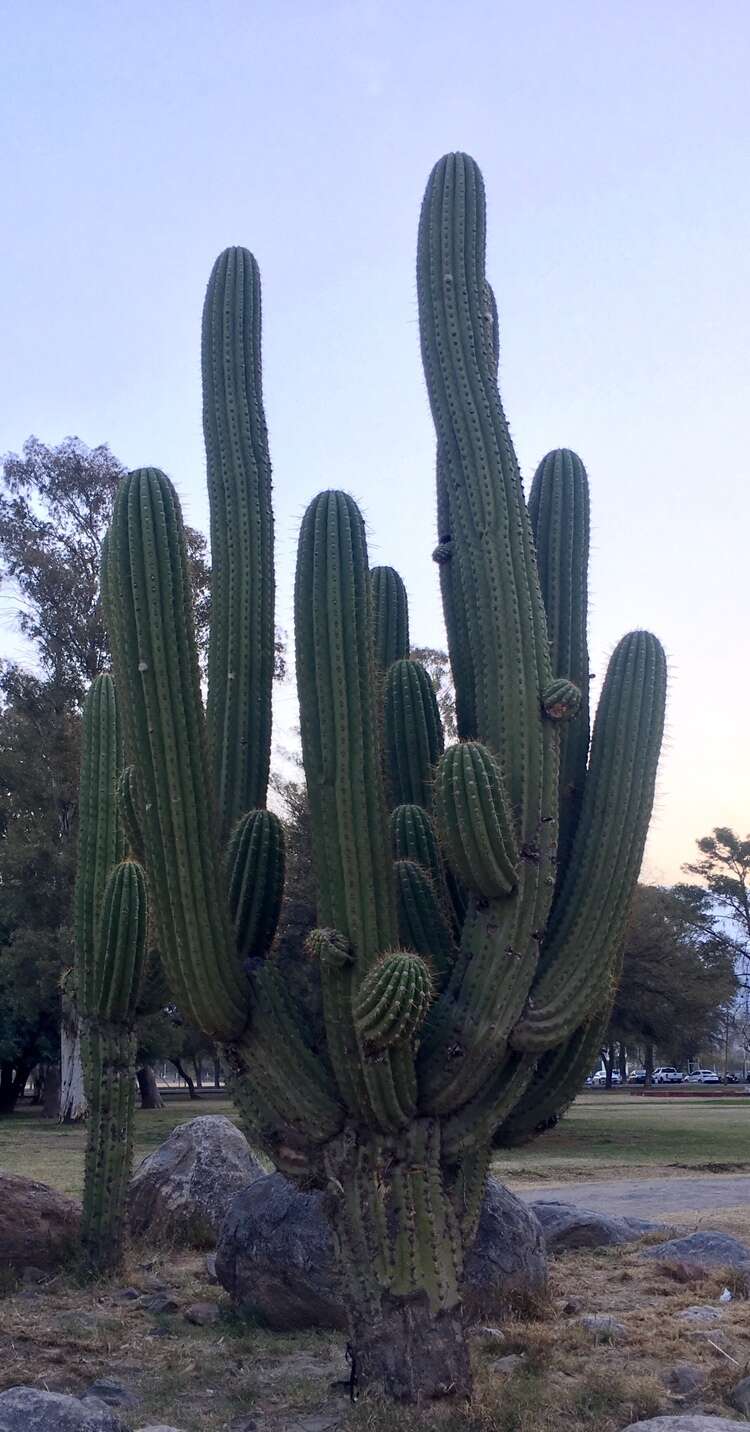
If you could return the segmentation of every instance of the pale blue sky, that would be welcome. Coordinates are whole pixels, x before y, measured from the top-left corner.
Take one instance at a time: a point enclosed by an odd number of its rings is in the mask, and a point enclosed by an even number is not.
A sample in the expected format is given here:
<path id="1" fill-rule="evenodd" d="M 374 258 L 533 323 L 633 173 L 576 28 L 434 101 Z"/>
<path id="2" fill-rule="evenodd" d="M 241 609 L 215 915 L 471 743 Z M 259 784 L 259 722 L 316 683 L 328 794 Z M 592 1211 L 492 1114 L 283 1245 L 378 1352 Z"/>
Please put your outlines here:
<path id="1" fill-rule="evenodd" d="M 550 446 L 575 446 L 590 469 L 594 527 L 592 653 L 596 671 L 623 630 L 645 624 L 663 637 L 672 667 L 669 735 L 646 873 L 673 879 L 697 836 L 717 822 L 750 826 L 747 617 L 748 489 L 748 333 L 750 329 L 750 6 L 746 0 L 540 0 L 530 4 L 388 0 L 129 0 L 0 2 L 0 121 L 4 215 L 0 235 L 0 450 L 17 449 L 31 431 L 49 443 L 75 432 L 92 445 L 105 440 L 126 463 L 162 465 L 175 479 L 191 522 L 206 526 L 199 382 L 199 328 L 203 293 L 214 255 L 228 243 L 252 247 L 264 281 L 264 382 L 274 464 L 280 619 L 288 626 L 298 518 L 321 486 L 345 486 L 361 501 L 370 526 L 372 559 L 398 565 L 410 589 L 413 638 L 428 644 L 443 640 L 433 544 L 433 437 L 419 361 L 414 269 L 417 213 L 430 165 L 447 149 L 468 149 L 484 169 L 489 201 L 488 269 L 501 314 L 501 386 L 526 480 Z M 294 716 L 288 693 L 279 704 L 278 737 L 285 741 Z M 6 620 L 1 644 L 14 648 Z"/>

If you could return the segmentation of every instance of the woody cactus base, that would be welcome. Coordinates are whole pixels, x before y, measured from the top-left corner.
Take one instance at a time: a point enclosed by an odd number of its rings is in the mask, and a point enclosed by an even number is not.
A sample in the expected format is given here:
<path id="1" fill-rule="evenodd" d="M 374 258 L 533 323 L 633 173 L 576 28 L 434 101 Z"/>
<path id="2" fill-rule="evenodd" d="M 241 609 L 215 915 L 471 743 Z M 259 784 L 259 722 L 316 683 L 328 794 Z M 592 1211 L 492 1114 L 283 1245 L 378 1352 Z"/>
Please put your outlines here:
<path id="1" fill-rule="evenodd" d="M 589 744 L 586 609 L 588 494 L 584 467 L 572 452 L 551 453 L 538 470 L 527 507 L 497 386 L 498 314 L 485 274 L 485 204 L 481 174 L 471 159 L 455 153 L 439 161 L 429 179 L 419 226 L 418 279 L 422 356 L 437 433 L 438 568 L 455 683 L 460 742 L 447 750 L 429 677 L 409 656 L 406 593 L 390 568 L 369 569 L 363 519 L 349 495 L 331 491 L 314 498 L 301 525 L 295 596 L 297 682 L 318 894 L 318 925 L 294 964 L 278 965 L 272 944 L 283 875 L 283 833 L 265 805 L 269 755 L 274 592 L 270 471 L 261 393 L 259 276 L 254 258 L 242 248 L 221 255 L 209 283 L 203 326 L 204 416 L 209 473 L 214 581 L 207 722 L 202 708 L 180 507 L 169 479 L 152 468 L 129 474 L 120 488 L 105 556 L 103 590 L 130 763 L 126 798 L 153 891 L 163 962 L 179 1005 L 227 1050 L 238 1105 L 251 1137 L 300 1185 L 324 1189 L 346 1282 L 356 1380 L 407 1401 L 470 1393 L 471 1377 L 461 1315 L 462 1260 L 474 1237 L 492 1148 L 530 1135 L 576 1092 L 608 1013 L 623 930 L 649 823 L 664 715 L 665 661 L 659 642 L 646 631 L 626 635 L 613 654 Z M 304 1001 L 313 979 L 320 998 Z"/>

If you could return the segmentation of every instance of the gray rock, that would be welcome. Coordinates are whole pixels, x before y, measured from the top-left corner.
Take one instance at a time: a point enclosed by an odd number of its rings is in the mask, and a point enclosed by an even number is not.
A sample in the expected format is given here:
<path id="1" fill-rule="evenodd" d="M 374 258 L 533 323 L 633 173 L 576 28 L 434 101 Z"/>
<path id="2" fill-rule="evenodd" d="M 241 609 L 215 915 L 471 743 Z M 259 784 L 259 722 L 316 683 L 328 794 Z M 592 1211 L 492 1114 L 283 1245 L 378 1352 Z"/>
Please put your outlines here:
<path id="1" fill-rule="evenodd" d="M 680 1312 L 679 1316 L 686 1321 L 701 1323 L 717 1321 L 722 1317 L 722 1309 L 709 1305 L 693 1305 Z"/>
<path id="2" fill-rule="evenodd" d="M 167 1424 L 149 1424 L 146 1426 L 136 1429 L 136 1432 L 183 1432 L 183 1430 Z"/>
<path id="3" fill-rule="evenodd" d="M 622 1432 L 737 1432 L 738 1423 L 733 1420 L 702 1414 L 682 1414 L 660 1416 L 628 1425 Z"/>
<path id="4" fill-rule="evenodd" d="M 84 1394 L 84 1399 L 93 1398 L 111 1407 L 115 1406 L 132 1407 L 138 1402 L 136 1395 L 119 1382 L 111 1379 L 101 1378 L 92 1383 Z"/>
<path id="5" fill-rule="evenodd" d="M 524 1364 L 524 1358 L 518 1354 L 508 1354 L 508 1355 L 492 1361 L 488 1365 L 491 1372 L 496 1375 L 501 1376 L 510 1376 L 518 1370 Z"/>
<path id="6" fill-rule="evenodd" d="M 592 1334 L 596 1342 L 613 1342 L 622 1340 L 626 1335 L 626 1327 L 610 1315 L 588 1314 L 576 1319 L 580 1325 Z"/>
<path id="7" fill-rule="evenodd" d="M 204 1247 L 213 1245 L 230 1203 L 236 1194 L 264 1173 L 240 1130 L 226 1116 L 206 1115 L 177 1126 L 161 1146 L 144 1159 L 131 1180 L 128 1206 L 131 1234 L 169 1245 Z"/>
<path id="8" fill-rule="evenodd" d="M 238 1306 L 264 1320 L 272 1329 L 283 1330 L 312 1327 L 347 1328 L 340 1291 L 331 1230 L 323 1215 L 321 1193 L 301 1193 L 278 1172 L 254 1181 L 233 1199 L 221 1230 L 216 1252 L 216 1276 Z"/>
<path id="9" fill-rule="evenodd" d="M 220 1310 L 217 1304 L 208 1302 L 198 1302 L 186 1308 L 184 1314 L 186 1321 L 197 1326 L 206 1326 L 218 1322 L 220 1315 Z"/>
<path id="10" fill-rule="evenodd" d="M 80 1205 L 43 1183 L 0 1172 L 0 1267 L 11 1268 L 16 1274 L 28 1269 L 27 1277 L 36 1282 L 60 1265 L 77 1246 L 80 1220 Z"/>
<path id="11" fill-rule="evenodd" d="M 665 1226 L 641 1220 L 609 1215 L 592 1210 L 583 1209 L 571 1204 L 541 1199 L 529 1204 L 542 1226 L 548 1253 L 556 1253 L 576 1249 L 619 1245 L 638 1240 L 644 1233 Z"/>
<path id="12" fill-rule="evenodd" d="M 706 1381 L 706 1373 L 702 1367 L 688 1363 L 678 1363 L 662 1372 L 662 1382 L 673 1392 L 681 1396 L 692 1396 L 704 1388 Z"/>
<path id="13" fill-rule="evenodd" d="M 237 1305 L 277 1330 L 317 1327 L 347 1328 L 335 1259 L 333 1237 L 322 1210 L 322 1194 L 300 1192 L 278 1172 L 257 1180 L 234 1198 L 221 1230 L 216 1255 L 216 1275 Z M 548 1271 L 541 1228 L 529 1208 L 495 1180 L 489 1180 L 475 1245 L 467 1257 L 463 1300 L 469 1323 L 530 1310 L 546 1293 Z"/>
<path id="14" fill-rule="evenodd" d="M 463 1294 L 465 1317 L 471 1322 L 517 1314 L 532 1314 L 547 1292 L 548 1271 L 543 1231 L 532 1210 L 496 1179 L 488 1178 L 476 1239 L 465 1260 Z"/>
<path id="15" fill-rule="evenodd" d="M 117 1414 L 101 1403 L 87 1403 L 75 1397 L 26 1386 L 19 1386 L 0 1393 L 0 1432 L 129 1432 Z"/>
<path id="16" fill-rule="evenodd" d="M 156 1315 L 163 1315 L 172 1314 L 178 1311 L 179 1306 L 176 1300 L 167 1293 L 153 1293 L 143 1298 L 141 1304 L 143 1309 Z"/>
<path id="17" fill-rule="evenodd" d="M 730 1403 L 747 1417 L 750 1417 L 750 1375 L 740 1381 L 732 1390 L 729 1396 Z"/>
<path id="18" fill-rule="evenodd" d="M 644 1258 L 655 1259 L 665 1262 L 673 1261 L 689 1265 L 694 1264 L 703 1267 L 726 1267 L 750 1269 L 750 1249 L 739 1240 L 727 1234 L 708 1230 L 697 1232 L 650 1247 L 642 1253 Z"/>

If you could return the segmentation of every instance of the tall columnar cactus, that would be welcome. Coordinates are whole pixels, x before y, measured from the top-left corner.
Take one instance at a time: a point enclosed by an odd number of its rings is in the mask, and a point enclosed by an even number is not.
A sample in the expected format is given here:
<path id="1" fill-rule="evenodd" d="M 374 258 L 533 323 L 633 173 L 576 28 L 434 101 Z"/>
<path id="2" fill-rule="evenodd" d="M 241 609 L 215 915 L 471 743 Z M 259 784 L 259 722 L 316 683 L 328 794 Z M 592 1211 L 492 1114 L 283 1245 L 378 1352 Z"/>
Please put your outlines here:
<path id="1" fill-rule="evenodd" d="M 80 795 L 79 857 L 75 897 L 75 979 L 81 1023 L 82 1052 L 88 1113 L 82 1228 L 84 1260 L 93 1272 L 115 1271 L 122 1259 L 126 1196 L 131 1167 L 136 1043 L 134 1031 L 136 1002 L 142 974 L 146 939 L 146 895 L 143 871 L 136 862 L 122 859 L 122 838 L 119 827 L 117 789 L 122 752 L 113 680 L 104 674 L 94 681 L 85 706 Z"/>
<path id="2" fill-rule="evenodd" d="M 130 809 L 155 896 L 164 962 L 178 999 L 226 1048 L 242 1118 L 280 1168 L 304 1186 L 323 1188 L 346 1279 L 356 1379 L 408 1400 L 468 1392 L 471 1378 L 460 1312 L 463 1255 L 474 1238 L 491 1149 L 534 1134 L 574 1093 L 608 1012 L 625 918 L 647 832 L 663 721 L 666 664 L 658 641 L 642 631 L 623 638 L 609 665 L 589 756 L 585 633 L 588 502 L 586 472 L 572 453 L 553 455 L 541 465 L 529 513 L 497 387 L 498 313 L 484 273 L 485 213 L 482 179 L 474 162 L 458 153 L 438 162 L 427 185 L 419 229 L 418 284 L 423 359 L 437 436 L 438 542 L 437 546 L 461 741 L 446 752 L 430 678 L 409 656 L 404 585 L 390 569 L 369 569 L 364 524 L 353 499 L 335 490 L 315 497 L 302 522 L 295 593 L 297 675 L 318 895 L 318 925 L 299 954 L 321 997 L 308 1012 L 272 947 L 282 867 L 280 841 L 264 802 L 269 750 L 271 539 L 270 482 L 260 388 L 258 268 L 244 251 L 228 250 L 213 271 L 204 321 L 205 409 L 216 579 L 206 735 L 192 629 L 183 531 L 175 491 L 157 470 L 130 474 L 118 497 L 105 561 L 104 590 L 118 682 L 126 707 Z"/>

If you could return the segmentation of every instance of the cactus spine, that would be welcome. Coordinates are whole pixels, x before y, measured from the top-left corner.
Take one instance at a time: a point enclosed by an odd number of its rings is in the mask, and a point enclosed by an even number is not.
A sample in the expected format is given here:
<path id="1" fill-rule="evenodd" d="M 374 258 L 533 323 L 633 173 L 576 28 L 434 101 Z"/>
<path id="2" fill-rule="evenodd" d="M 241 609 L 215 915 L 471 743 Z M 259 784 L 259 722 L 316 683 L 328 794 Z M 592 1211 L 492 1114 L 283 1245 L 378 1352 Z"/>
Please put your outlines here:
<path id="1" fill-rule="evenodd" d="M 131 1170 L 135 1059 L 135 1007 L 143 969 L 146 941 L 146 895 L 143 871 L 134 861 L 121 861 L 122 843 L 117 814 L 117 785 L 122 751 L 113 680 L 104 674 L 94 681 L 85 706 L 80 792 L 79 856 L 75 898 L 75 981 L 82 1027 L 81 1037 L 88 1115 L 81 1235 L 85 1262 L 89 1270 L 101 1273 L 117 1269 L 122 1258 L 127 1188 Z"/>
<path id="2" fill-rule="evenodd" d="M 273 643 L 270 472 L 261 399 L 258 268 L 244 251 L 228 250 L 214 269 L 204 315 L 204 396 L 215 578 L 206 741 L 190 615 L 183 533 L 175 491 L 158 471 L 130 474 L 118 496 L 102 579 L 135 781 L 131 800 L 155 897 L 166 967 L 178 1000 L 226 1047 L 242 1117 L 281 1169 L 303 1185 L 325 1188 L 347 1287 L 357 1377 L 405 1400 L 467 1393 L 471 1377 L 459 1306 L 463 1256 L 474 1235 L 491 1147 L 533 1133 L 574 1090 L 611 995 L 623 923 L 643 852 L 663 721 L 665 665 L 658 641 L 642 631 L 623 638 L 610 664 L 588 757 L 588 669 L 585 638 L 588 496 L 585 470 L 570 452 L 544 459 L 527 508 L 497 384 L 498 312 L 484 272 L 485 212 L 482 178 L 472 159 L 457 153 L 439 161 L 429 179 L 419 225 L 418 282 L 422 352 L 437 441 L 439 566 L 461 740 L 446 752 L 430 677 L 408 657 L 408 612 L 402 580 L 390 568 L 369 569 L 363 519 L 351 497 L 332 490 L 313 499 L 301 524 L 295 593 L 297 676 L 320 922 L 301 952 L 321 990 L 322 1028 L 303 1009 L 273 953 L 282 858 L 278 827 L 264 809 L 270 738 L 269 693 Z"/>

